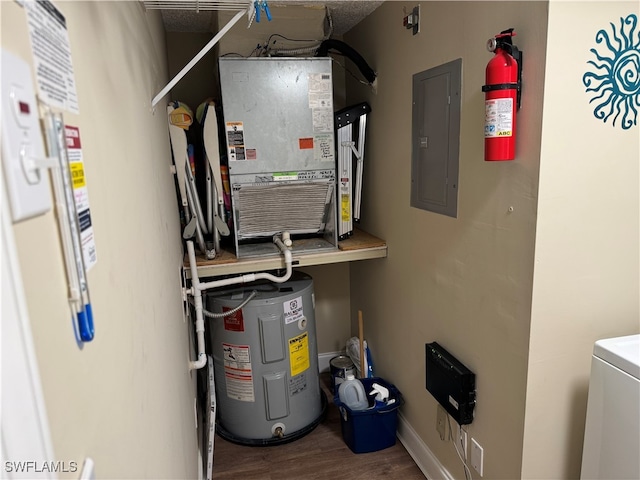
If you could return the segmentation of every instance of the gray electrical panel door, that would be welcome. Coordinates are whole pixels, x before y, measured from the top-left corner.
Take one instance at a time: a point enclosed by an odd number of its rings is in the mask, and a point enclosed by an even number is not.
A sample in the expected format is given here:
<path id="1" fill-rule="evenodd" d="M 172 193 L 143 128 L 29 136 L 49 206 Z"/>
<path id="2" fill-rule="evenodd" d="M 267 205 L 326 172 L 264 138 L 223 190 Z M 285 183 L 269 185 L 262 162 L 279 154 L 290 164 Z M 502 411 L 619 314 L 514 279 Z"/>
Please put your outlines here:
<path id="1" fill-rule="evenodd" d="M 458 59 L 414 75 L 413 80 L 412 149 L 411 206 L 457 218 L 458 164 L 459 147 L 462 59 Z"/>

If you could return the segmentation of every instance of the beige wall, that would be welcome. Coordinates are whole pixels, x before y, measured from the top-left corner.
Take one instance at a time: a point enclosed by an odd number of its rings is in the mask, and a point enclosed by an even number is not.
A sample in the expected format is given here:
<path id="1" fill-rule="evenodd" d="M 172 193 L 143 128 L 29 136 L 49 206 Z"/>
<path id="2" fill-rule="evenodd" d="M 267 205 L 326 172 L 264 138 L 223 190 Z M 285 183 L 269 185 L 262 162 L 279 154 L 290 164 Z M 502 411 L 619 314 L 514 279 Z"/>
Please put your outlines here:
<path id="1" fill-rule="evenodd" d="M 14 229 L 56 460 L 82 462 L 86 455 L 95 459 L 98 478 L 193 478 L 197 476 L 196 432 L 194 421 L 194 378 L 188 373 L 187 362 L 191 354 L 187 326 L 182 317 L 179 270 L 182 257 L 173 181 L 169 172 L 170 152 L 163 105 L 153 114 L 149 103 L 167 79 L 166 52 L 160 14 L 145 12 L 139 2 L 55 2 L 67 19 L 81 114 L 65 116 L 66 123 L 80 127 L 98 260 L 89 274 L 96 332 L 95 339 L 80 350 L 75 343 L 66 296 L 66 280 L 61 257 L 56 222 L 53 212 L 17 225 Z M 16 2 L 0 2 L 2 21 L 2 47 L 31 62 L 25 12 Z"/>
<path id="2" fill-rule="evenodd" d="M 220 41 L 217 48 L 220 55 L 249 56 L 256 56 L 255 49 L 258 44 L 262 46 L 268 43 L 271 48 L 294 49 L 312 46 L 324 37 L 325 31 L 325 9 L 318 5 L 303 6 L 278 4 L 274 2 L 269 2 L 272 20 L 268 21 L 263 11 L 259 24 L 255 19 L 247 30 L 247 16 L 241 18 Z M 217 13 L 218 21 L 218 29 L 222 28 L 235 16 L 235 12 L 223 11 Z M 309 41 L 292 41 L 287 39 L 302 40 Z"/>
<path id="3" fill-rule="evenodd" d="M 523 468 L 523 477 L 534 479 L 578 478 L 580 469 L 591 355 L 594 343 L 597 339 L 632 334 L 640 331 L 639 236 L 639 182 L 640 134 L 637 125 L 627 130 L 621 128 L 622 114 L 613 127 L 613 116 L 605 123 L 594 117 L 593 108 L 604 100 L 589 104 L 593 95 L 586 93 L 582 79 L 585 72 L 594 70 L 587 62 L 596 59 L 589 50 L 593 48 L 609 57 L 613 54 L 595 42 L 596 33 L 602 29 L 611 33 L 610 21 L 619 32 L 621 18 L 633 13 L 640 17 L 640 4 L 636 1 L 563 2 L 552 1 L 550 5 L 542 145 L 529 361 Z M 564 45 L 571 38 L 571 51 L 550 47 Z M 638 85 L 637 73 L 628 79 Z"/>
<path id="4" fill-rule="evenodd" d="M 215 52 L 211 50 L 174 86 L 169 95 L 170 99 L 186 103 L 194 113 L 200 104 L 209 98 L 218 98 L 218 73 Z M 174 78 L 202 49 L 213 38 L 213 34 L 198 32 L 166 32 L 167 54 L 170 78 Z"/>
<path id="5" fill-rule="evenodd" d="M 402 27 L 403 7 L 409 11 L 415 4 L 406 2 L 387 2 L 345 36 L 345 40 L 358 51 L 378 73 L 377 93 L 347 80 L 349 102 L 367 100 L 372 107 L 367 136 L 367 153 L 362 216 L 364 228 L 388 241 L 387 259 L 356 263 L 351 266 L 351 309 L 362 309 L 366 328 L 378 374 L 395 383 L 405 396 L 404 417 L 448 471 L 457 478 L 464 478 L 464 472 L 451 443 L 441 441 L 436 430 L 436 402 L 425 388 L 424 343 L 438 341 L 477 374 L 477 397 L 476 418 L 467 430 L 484 448 L 484 478 L 518 478 L 521 471 L 537 197 L 546 37 L 547 4 L 543 2 L 421 2 L 421 32 L 415 36 Z M 463 58 L 458 219 L 410 208 L 412 75 L 458 58 Z M 519 122 L 517 158 L 514 162 L 487 163 L 483 161 L 484 94 L 485 67 L 492 55 L 484 48 L 488 38 L 508 27 L 516 27 L 515 43 L 525 52 L 525 84 Z"/>
<path id="6" fill-rule="evenodd" d="M 313 277 L 314 284 L 316 329 L 319 354 L 335 352 L 345 350 L 346 341 L 350 336 L 350 294 L 349 289 L 350 270 L 348 264 L 336 264 L 302 268 L 301 270 Z"/>

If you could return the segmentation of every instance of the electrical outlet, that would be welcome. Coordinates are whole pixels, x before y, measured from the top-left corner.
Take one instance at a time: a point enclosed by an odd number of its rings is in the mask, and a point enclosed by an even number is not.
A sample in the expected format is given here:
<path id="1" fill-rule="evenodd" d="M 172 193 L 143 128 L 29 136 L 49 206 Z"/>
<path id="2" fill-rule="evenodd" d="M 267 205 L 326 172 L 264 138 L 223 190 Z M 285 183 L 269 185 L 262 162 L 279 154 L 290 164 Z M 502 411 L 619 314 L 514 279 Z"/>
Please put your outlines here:
<path id="1" fill-rule="evenodd" d="M 464 458 L 468 457 L 467 456 L 468 448 L 467 437 L 467 433 L 459 424 L 455 423 L 453 426 L 453 431 L 452 433 L 457 447 L 462 453 Z"/>
<path id="2" fill-rule="evenodd" d="M 456 422 L 448 425 L 451 427 L 451 436 L 452 440 L 455 444 L 456 448 L 462 455 L 465 460 L 467 459 L 467 445 L 467 432 Z"/>
<path id="3" fill-rule="evenodd" d="M 442 406 L 443 405 L 438 404 L 437 409 L 437 420 L 436 427 L 442 441 L 446 440 L 446 431 L 447 417 L 447 413 Z"/>
<path id="4" fill-rule="evenodd" d="M 471 466 L 483 477 L 483 448 L 478 444 L 476 440 L 472 438 L 471 443 Z"/>

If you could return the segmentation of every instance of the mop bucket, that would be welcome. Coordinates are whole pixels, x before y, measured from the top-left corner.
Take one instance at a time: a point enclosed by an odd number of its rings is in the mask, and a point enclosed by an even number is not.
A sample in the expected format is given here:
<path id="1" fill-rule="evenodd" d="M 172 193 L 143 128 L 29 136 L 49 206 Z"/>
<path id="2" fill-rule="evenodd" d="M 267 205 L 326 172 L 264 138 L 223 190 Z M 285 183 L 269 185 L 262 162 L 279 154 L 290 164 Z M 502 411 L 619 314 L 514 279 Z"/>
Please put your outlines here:
<path id="1" fill-rule="evenodd" d="M 396 441 L 397 419 L 398 409 L 404 402 L 401 392 L 393 385 L 380 378 L 364 378 L 360 379 L 363 384 L 367 393 L 371 392 L 373 383 L 377 383 L 389 390 L 389 400 L 396 400 L 392 403 L 373 405 L 375 402 L 373 396 L 369 398 L 371 407 L 365 410 L 354 411 L 346 405 L 341 402 L 337 394 L 334 397 L 334 403 L 339 409 L 341 416 L 341 426 L 343 439 L 349 448 L 355 453 L 366 453 L 381 450 L 395 445 Z"/>

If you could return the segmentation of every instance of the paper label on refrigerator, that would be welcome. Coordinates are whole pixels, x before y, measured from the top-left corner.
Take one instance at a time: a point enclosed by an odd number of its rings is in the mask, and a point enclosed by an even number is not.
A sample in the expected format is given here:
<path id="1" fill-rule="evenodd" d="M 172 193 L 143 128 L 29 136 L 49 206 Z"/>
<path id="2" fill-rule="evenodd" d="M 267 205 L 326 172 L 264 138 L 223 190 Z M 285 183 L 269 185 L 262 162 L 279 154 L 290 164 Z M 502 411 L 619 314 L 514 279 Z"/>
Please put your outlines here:
<path id="1" fill-rule="evenodd" d="M 226 122 L 226 128 L 227 146 L 229 161 L 245 160 L 245 152 L 244 137 L 243 122 Z"/>
<path id="2" fill-rule="evenodd" d="M 87 271 L 97 263 L 97 255 L 96 246 L 89 203 L 88 191 L 86 181 L 79 129 L 76 127 L 66 125 L 65 128 L 65 135 L 69 165 L 72 181 L 78 219 L 80 230 L 80 238 L 82 247 L 84 264 Z"/>
<path id="3" fill-rule="evenodd" d="M 222 343 L 223 348 L 224 368 L 227 396 L 236 400 L 250 402 L 255 402 L 255 397 L 253 383 L 253 378 L 251 362 L 250 349 L 249 345 L 235 345 L 226 343 Z"/>
<path id="4" fill-rule="evenodd" d="M 308 88 L 309 108 L 313 109 L 320 108 L 333 110 L 332 97 L 332 89 L 333 87 L 330 73 L 310 73 L 308 79 Z"/>
<path id="5" fill-rule="evenodd" d="M 24 1 L 24 8 L 26 12 L 30 39 L 33 56 L 39 98 L 48 105 L 66 110 L 78 114 L 79 108 L 69 38 L 65 18 L 50 0 L 43 0 L 33 1 Z"/>

